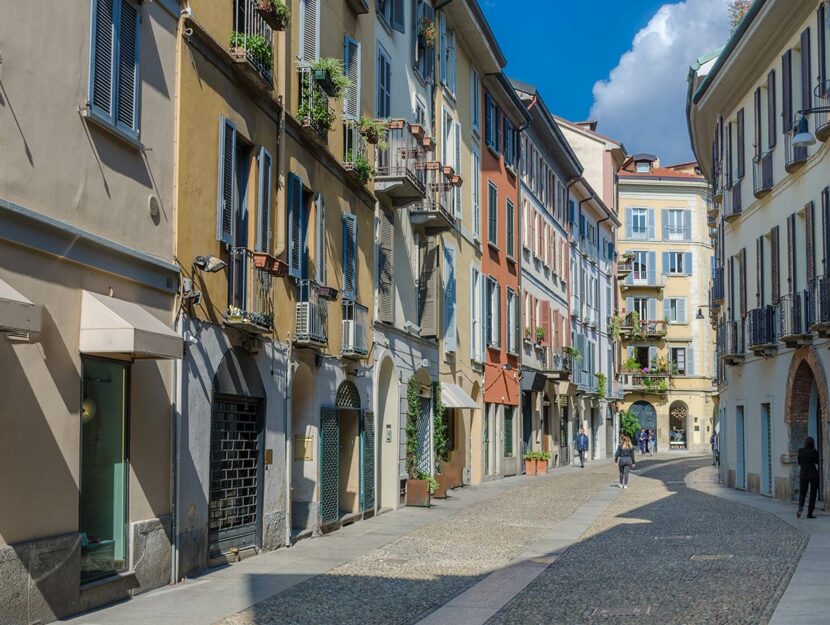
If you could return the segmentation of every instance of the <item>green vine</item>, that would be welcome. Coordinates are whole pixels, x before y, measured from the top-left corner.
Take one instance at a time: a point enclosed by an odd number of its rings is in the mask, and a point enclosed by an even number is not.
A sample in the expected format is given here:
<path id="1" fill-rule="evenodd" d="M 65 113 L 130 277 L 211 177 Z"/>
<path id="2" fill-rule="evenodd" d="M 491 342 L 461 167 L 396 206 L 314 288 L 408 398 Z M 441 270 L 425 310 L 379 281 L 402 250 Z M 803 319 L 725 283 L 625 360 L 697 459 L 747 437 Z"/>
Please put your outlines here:
<path id="1" fill-rule="evenodd" d="M 407 473 L 410 479 L 425 479 L 420 477 L 420 472 L 417 465 L 418 455 L 418 421 L 420 416 L 421 406 L 419 389 L 420 391 L 420 386 L 414 378 L 410 378 L 407 388 L 406 443 L 406 465 Z"/>
<path id="2" fill-rule="evenodd" d="M 272 66 L 273 52 L 271 45 L 262 35 L 248 35 L 238 32 L 233 32 L 230 42 L 231 49 L 245 49 L 261 64 L 269 68 Z"/>
<path id="3" fill-rule="evenodd" d="M 619 342 L 621 337 L 621 329 L 622 321 L 619 316 L 611 316 L 610 331 L 612 338 L 615 342 Z"/>
<path id="4" fill-rule="evenodd" d="M 441 397 L 441 386 L 440 382 L 433 382 L 433 441 L 437 470 L 441 462 L 446 462 L 448 458 L 448 445 L 447 428 L 444 419 L 444 406 Z"/>
<path id="5" fill-rule="evenodd" d="M 598 387 L 597 394 L 600 400 L 606 398 L 606 388 L 607 378 L 605 374 L 601 372 L 595 372 L 595 375 L 598 381 Z"/>
<path id="6" fill-rule="evenodd" d="M 333 109 L 329 105 L 328 99 L 323 91 L 318 87 L 312 87 L 311 82 L 308 75 L 304 75 L 302 82 L 303 97 L 298 110 L 298 116 L 301 121 L 307 121 L 324 132 L 328 132 L 336 120 L 336 115 Z"/>

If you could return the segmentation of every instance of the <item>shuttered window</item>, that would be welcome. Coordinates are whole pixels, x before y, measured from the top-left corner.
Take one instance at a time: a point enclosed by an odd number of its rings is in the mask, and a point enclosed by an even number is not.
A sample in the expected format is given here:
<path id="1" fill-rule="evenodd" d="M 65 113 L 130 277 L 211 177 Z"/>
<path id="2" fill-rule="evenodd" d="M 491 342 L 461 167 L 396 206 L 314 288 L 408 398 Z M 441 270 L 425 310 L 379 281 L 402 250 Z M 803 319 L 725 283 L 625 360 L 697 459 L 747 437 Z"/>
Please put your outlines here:
<path id="1" fill-rule="evenodd" d="M 405 31 L 404 0 L 377 0 L 377 15 L 392 28 L 402 33 L 406 32 Z"/>
<path id="2" fill-rule="evenodd" d="M 801 109 L 804 110 L 811 108 L 812 104 L 813 83 L 813 79 L 811 71 L 811 34 L 809 26 L 801 33 L 801 51 L 800 55 L 801 67 Z"/>
<path id="3" fill-rule="evenodd" d="M 425 250 L 423 257 L 421 274 L 419 282 L 419 301 L 420 307 L 419 322 L 422 337 L 438 337 L 438 295 L 440 286 L 439 282 L 440 278 L 438 257 L 439 253 L 438 244 L 436 238 L 429 238 L 424 246 Z"/>
<path id="4" fill-rule="evenodd" d="M 776 89 L 775 70 L 773 69 L 768 73 L 767 80 L 767 112 L 768 134 L 768 148 L 771 149 L 776 145 L 777 139 L 777 129 L 776 116 L 777 112 Z"/>
<path id="5" fill-rule="evenodd" d="M 316 279 L 319 284 L 324 285 L 328 285 L 327 274 L 327 234 L 325 200 L 322 194 L 318 193 L 315 197 L 315 202 L 317 226 L 316 235 L 317 235 L 315 264 L 316 268 Z"/>
<path id="6" fill-rule="evenodd" d="M 512 354 L 518 354 L 520 341 L 519 332 L 519 300 L 515 292 L 511 289 L 507 287 L 506 292 L 507 332 L 508 336 L 507 351 Z"/>
<path id="7" fill-rule="evenodd" d="M 543 331 L 543 336 L 541 342 L 543 346 L 550 346 L 552 343 L 551 311 L 550 302 L 546 300 L 540 301 L 539 324 Z"/>
<path id="8" fill-rule="evenodd" d="M 357 270 L 356 263 L 357 241 L 357 224 L 356 217 L 350 213 L 343 215 L 343 248 L 342 261 L 343 283 L 342 287 L 344 299 L 350 300 L 354 300 L 356 296 L 356 282 Z"/>
<path id="9" fill-rule="evenodd" d="M 217 212 L 217 223 L 216 238 L 227 245 L 233 244 L 234 234 L 234 217 L 236 166 L 236 130 L 234 124 L 222 115 L 220 121 L 219 140 Z"/>
<path id="10" fill-rule="evenodd" d="M 317 60 L 319 56 L 320 34 L 320 0 L 300 0 L 300 56 L 302 61 L 308 64 L 312 63 Z"/>
<path id="11" fill-rule="evenodd" d="M 795 249 L 795 233 L 796 215 L 794 214 L 787 217 L 787 243 L 788 293 L 794 293 L 797 285 Z"/>
<path id="12" fill-rule="evenodd" d="M 481 273 L 475 267 L 471 267 L 470 295 L 471 299 L 471 334 L 470 339 L 471 359 L 475 362 L 483 362 L 483 347 L 484 339 L 483 316 L 484 297 L 483 290 L 483 278 Z"/>
<path id="13" fill-rule="evenodd" d="M 747 258 L 746 249 L 744 248 L 740 251 L 739 258 L 740 267 L 739 284 L 739 297 L 740 315 L 742 319 L 747 315 Z"/>
<path id="14" fill-rule="evenodd" d="M 473 131 L 477 133 L 480 132 L 481 117 L 480 112 L 481 107 L 480 94 L 480 81 L 478 71 L 474 68 L 472 68 L 470 77 L 471 89 L 471 126 Z"/>
<path id="15" fill-rule="evenodd" d="M 812 200 L 805 205 L 805 235 L 806 257 L 806 279 L 808 288 L 812 286 L 816 277 L 815 260 L 814 205 Z"/>
<path id="16" fill-rule="evenodd" d="M 485 94 L 485 141 L 486 145 L 497 153 L 500 151 L 499 139 L 499 114 L 498 109 L 489 94 Z"/>
<path id="17" fill-rule="evenodd" d="M 511 258 L 515 258 L 515 211 L 513 202 L 509 198 L 506 202 L 506 255 Z"/>
<path id="18" fill-rule="evenodd" d="M 737 176 L 739 180 L 745 176 L 745 129 L 744 110 L 742 107 L 737 114 Z"/>
<path id="19" fill-rule="evenodd" d="M 345 91 L 343 99 L 343 108 L 344 116 L 350 119 L 358 119 L 360 115 L 360 102 L 361 56 L 360 43 L 347 35 L 344 39 L 344 72 L 350 81 L 350 85 Z"/>
<path id="20" fill-rule="evenodd" d="M 258 197 L 257 237 L 256 241 L 257 251 L 271 253 L 272 247 L 272 191 L 273 187 L 272 178 L 272 158 L 268 150 L 262 147 L 259 154 L 258 165 L 259 174 Z"/>
<path id="21" fill-rule="evenodd" d="M 395 290 L 394 267 L 394 213 L 380 210 L 378 269 L 378 316 L 380 321 L 388 323 L 394 323 Z"/>
<path id="22" fill-rule="evenodd" d="M 819 6 L 817 12 L 817 31 L 818 65 L 818 81 L 819 85 L 823 85 L 827 79 L 827 31 L 830 26 L 827 21 L 827 6 L 823 1 Z"/>
<path id="23" fill-rule="evenodd" d="M 415 69 L 425 81 L 431 84 L 434 79 L 434 47 L 418 34 L 421 22 L 430 23 L 434 23 L 435 12 L 432 6 L 423 0 L 416 0 L 415 20 L 415 24 L 412 29 L 412 42 L 414 54 Z"/>
<path id="24" fill-rule="evenodd" d="M 780 260 L 779 239 L 779 226 L 775 226 L 771 229 L 770 238 L 770 254 L 771 276 L 771 290 L 772 304 L 777 304 L 780 297 L 780 271 L 779 264 Z"/>
<path id="25" fill-rule="evenodd" d="M 481 167 L 481 158 L 477 149 L 471 150 L 471 180 L 472 182 L 470 195 L 472 200 L 473 226 L 473 233 L 476 240 L 481 240 L 481 179 L 480 175 Z"/>
<path id="26" fill-rule="evenodd" d="M 454 248 L 448 245 L 444 245 L 444 289 L 443 293 L 444 303 L 444 346 L 446 351 L 451 352 L 455 352 L 457 348 L 456 292 L 456 258 Z"/>
<path id="27" fill-rule="evenodd" d="M 377 56 L 376 97 L 376 116 L 381 119 L 385 119 L 391 116 L 391 62 L 389 56 L 383 48 L 378 45 Z"/>
<path id="28" fill-rule="evenodd" d="M 304 277 L 305 233 L 306 220 L 303 199 L 303 191 L 301 179 L 295 174 L 289 172 L 287 190 L 287 212 L 289 275 L 295 278 L 299 279 Z"/>
<path id="29" fill-rule="evenodd" d="M 823 272 L 824 277 L 828 277 L 828 262 L 830 259 L 830 187 L 825 187 L 821 193 L 822 230 Z"/>
<path id="30" fill-rule="evenodd" d="M 785 133 L 790 131 L 793 125 L 792 90 L 792 50 L 787 50 L 782 57 L 782 128 Z"/>
<path id="31" fill-rule="evenodd" d="M 94 0 L 91 34 L 91 59 L 88 100 L 91 113 L 137 139 L 139 127 L 139 62 L 140 14 L 138 6 L 130 0 Z"/>
<path id="32" fill-rule="evenodd" d="M 760 87 L 757 87 L 754 93 L 754 155 L 755 159 L 759 158 L 762 152 L 762 91 Z"/>
<path id="33" fill-rule="evenodd" d="M 764 290 L 764 283 L 765 279 L 764 272 L 764 238 L 763 234 L 756 239 L 756 306 L 760 308 L 760 307 L 764 306 L 765 295 Z"/>
<path id="34" fill-rule="evenodd" d="M 497 231 L 497 221 L 498 191 L 496 186 L 492 182 L 488 182 L 488 243 L 494 246 L 498 246 Z"/>
<path id="35" fill-rule="evenodd" d="M 491 277 L 487 277 L 487 289 L 485 303 L 486 343 L 488 347 L 499 348 L 500 344 L 500 288 L 498 282 Z"/>

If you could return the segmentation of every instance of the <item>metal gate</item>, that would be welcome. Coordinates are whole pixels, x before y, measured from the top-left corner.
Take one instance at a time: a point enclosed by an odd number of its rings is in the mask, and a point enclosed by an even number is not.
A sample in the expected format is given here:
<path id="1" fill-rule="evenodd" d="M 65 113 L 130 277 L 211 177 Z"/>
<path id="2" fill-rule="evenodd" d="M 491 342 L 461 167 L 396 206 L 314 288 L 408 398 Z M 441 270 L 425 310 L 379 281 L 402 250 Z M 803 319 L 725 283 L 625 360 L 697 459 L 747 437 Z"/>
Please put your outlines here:
<path id="1" fill-rule="evenodd" d="M 339 520 L 339 426 L 338 409 L 331 407 L 322 407 L 321 412 L 320 435 L 320 523 L 325 525 Z"/>
<path id="2" fill-rule="evenodd" d="M 374 413 L 369 411 L 364 411 L 361 418 L 362 442 L 361 465 L 361 507 L 363 511 L 373 510 L 375 506 L 374 461 L 375 452 L 374 419 Z"/>
<path id="3" fill-rule="evenodd" d="M 211 436 L 209 517 L 209 548 L 211 554 L 223 553 L 232 548 L 252 547 L 257 544 L 260 516 L 260 482 L 262 469 L 261 454 L 263 428 L 258 400 L 244 397 L 216 396 L 213 402 Z"/>
<path id="4" fill-rule="evenodd" d="M 419 470 L 430 475 L 432 474 L 431 439 L 431 411 L 432 405 L 430 399 L 421 397 L 421 411 L 418 422 L 418 452 L 417 465 Z"/>

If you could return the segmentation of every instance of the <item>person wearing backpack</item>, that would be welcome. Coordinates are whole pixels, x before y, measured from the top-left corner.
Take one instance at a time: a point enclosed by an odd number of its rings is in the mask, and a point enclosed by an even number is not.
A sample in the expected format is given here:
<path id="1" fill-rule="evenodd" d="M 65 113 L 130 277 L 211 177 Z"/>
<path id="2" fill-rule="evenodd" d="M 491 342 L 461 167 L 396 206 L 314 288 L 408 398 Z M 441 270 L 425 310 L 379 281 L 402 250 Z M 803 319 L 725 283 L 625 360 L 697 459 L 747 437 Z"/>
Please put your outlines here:
<path id="1" fill-rule="evenodd" d="M 630 438 L 624 434 L 620 438 L 620 443 L 615 453 L 614 457 L 619 469 L 619 487 L 627 490 L 629 473 L 631 469 L 636 468 L 635 459 L 635 448 Z"/>

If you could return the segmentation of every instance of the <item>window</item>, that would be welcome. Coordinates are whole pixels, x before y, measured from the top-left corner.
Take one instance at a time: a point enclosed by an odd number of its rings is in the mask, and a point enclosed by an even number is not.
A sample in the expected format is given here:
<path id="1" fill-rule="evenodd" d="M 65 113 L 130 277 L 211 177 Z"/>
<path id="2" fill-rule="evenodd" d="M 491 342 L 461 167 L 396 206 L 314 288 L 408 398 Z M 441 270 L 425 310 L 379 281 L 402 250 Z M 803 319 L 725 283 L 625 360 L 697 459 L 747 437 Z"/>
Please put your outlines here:
<path id="1" fill-rule="evenodd" d="M 91 61 L 88 99 L 91 114 L 133 138 L 137 138 L 139 130 L 139 50 L 140 16 L 138 7 L 129 0 L 98 0 L 94 5 L 91 41 Z"/>
<path id="2" fill-rule="evenodd" d="M 481 201 L 480 197 L 481 185 L 480 170 L 481 172 L 481 158 L 478 151 L 475 149 L 471 151 L 471 160 L 472 174 L 470 178 L 472 182 L 471 192 L 473 221 L 473 232 L 476 240 L 481 240 Z"/>
<path id="3" fill-rule="evenodd" d="M 664 311 L 664 317 L 668 322 L 673 323 L 683 324 L 687 323 L 686 312 L 686 302 L 685 298 L 669 298 L 665 300 Z"/>
<path id="4" fill-rule="evenodd" d="M 377 14 L 380 19 L 390 27 L 402 33 L 406 32 L 405 31 L 404 2 L 401 0 L 377 0 Z"/>
<path id="5" fill-rule="evenodd" d="M 663 252 L 663 272 L 672 275 L 692 275 L 692 252 Z"/>
<path id="6" fill-rule="evenodd" d="M 639 208 L 634 208 L 631 213 L 632 219 L 632 232 L 635 237 L 640 238 L 645 238 L 647 234 L 647 209 Z"/>
<path id="7" fill-rule="evenodd" d="M 515 258 L 515 225 L 514 205 L 512 201 L 508 199 L 506 203 L 506 254 L 508 258 Z"/>
<path id="8" fill-rule="evenodd" d="M 488 182 L 488 243 L 493 246 L 498 247 L 497 232 L 497 217 L 498 191 L 496 186 L 492 182 Z"/>
<path id="9" fill-rule="evenodd" d="M 481 106 L 480 95 L 480 81 L 478 71 L 474 68 L 472 68 L 470 82 L 471 80 L 471 126 L 475 134 L 480 134 L 480 110 Z"/>
<path id="10" fill-rule="evenodd" d="M 636 171 L 639 173 L 650 173 L 651 170 L 650 163 L 646 161 L 636 162 Z"/>
<path id="11" fill-rule="evenodd" d="M 342 290 L 344 299 L 349 300 L 355 300 L 357 289 L 356 281 L 357 277 L 357 267 L 356 263 L 357 249 L 357 220 L 354 214 L 346 214 L 342 216 L 343 238 L 342 262 L 343 280 Z"/>
<path id="12" fill-rule="evenodd" d="M 426 39 L 418 34 L 423 25 L 434 26 L 434 10 L 432 6 L 423 0 L 416 0 L 416 23 L 413 28 L 414 54 L 415 68 L 418 73 L 426 82 L 431 83 L 434 79 L 434 49 L 432 44 L 428 43 Z"/>
<path id="13" fill-rule="evenodd" d="M 490 96 L 486 93 L 485 98 L 485 141 L 486 145 L 498 154 L 500 149 L 499 142 L 499 110 Z"/>
<path id="14" fill-rule="evenodd" d="M 632 308 L 630 312 L 636 312 L 641 320 L 649 320 L 649 315 L 648 306 L 649 298 L 641 297 L 634 297 L 632 303 Z"/>
<path id="15" fill-rule="evenodd" d="M 389 118 L 391 114 L 391 62 L 389 57 L 385 50 L 378 44 L 377 58 L 376 107 L 376 116 L 381 119 Z"/>
<path id="16" fill-rule="evenodd" d="M 453 95 L 456 93 L 456 41 L 455 31 L 447 25 L 446 13 L 442 13 L 441 17 L 439 37 L 439 56 L 441 76 L 441 81 Z"/>
<path id="17" fill-rule="evenodd" d="M 482 309 L 484 304 L 483 283 L 483 278 L 479 270 L 472 266 L 471 271 L 471 314 L 472 319 L 471 332 L 471 359 L 475 362 L 483 362 L 484 329 L 482 323 Z"/>
<path id="18" fill-rule="evenodd" d="M 672 373 L 679 375 L 687 375 L 687 356 L 685 347 L 672 347 L 670 350 L 670 360 L 672 367 Z"/>
<path id="19" fill-rule="evenodd" d="M 506 292 L 507 333 L 508 331 L 507 351 L 511 354 L 518 354 L 519 350 L 519 311 L 518 298 L 515 292 L 511 289 L 507 287 Z"/>
<path id="20" fill-rule="evenodd" d="M 497 281 L 493 277 L 487 278 L 486 311 L 486 346 L 498 349 L 500 346 L 500 287 Z"/>
<path id="21" fill-rule="evenodd" d="M 504 158 L 506 166 L 512 168 L 515 166 L 516 149 L 516 137 L 514 128 L 510 121 L 504 115 Z"/>
<path id="22" fill-rule="evenodd" d="M 514 457 L 514 415 L 515 407 L 507 405 L 504 408 L 504 458 Z"/>
<path id="23" fill-rule="evenodd" d="M 670 209 L 665 212 L 667 218 L 666 231 L 666 239 L 673 241 L 681 241 L 686 238 L 685 231 L 686 233 L 685 215 L 686 211 L 682 210 Z"/>

